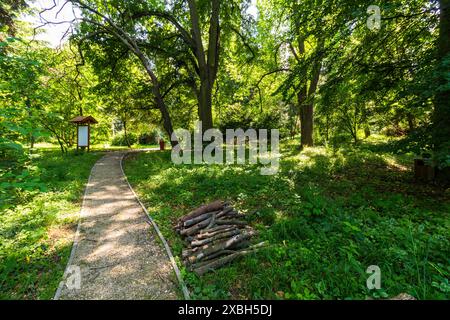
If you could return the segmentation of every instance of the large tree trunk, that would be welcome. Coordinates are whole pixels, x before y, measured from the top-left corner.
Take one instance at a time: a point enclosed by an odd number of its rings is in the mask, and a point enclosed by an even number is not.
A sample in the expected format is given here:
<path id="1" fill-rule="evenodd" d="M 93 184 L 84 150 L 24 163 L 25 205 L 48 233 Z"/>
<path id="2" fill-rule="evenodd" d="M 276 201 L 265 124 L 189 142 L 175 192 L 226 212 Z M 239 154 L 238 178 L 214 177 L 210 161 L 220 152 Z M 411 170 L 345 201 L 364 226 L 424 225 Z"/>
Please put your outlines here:
<path id="1" fill-rule="evenodd" d="M 195 45 L 193 50 L 198 66 L 198 72 L 200 79 L 200 90 L 198 97 L 199 117 L 202 122 L 202 128 L 203 132 L 213 127 L 212 110 L 212 91 L 217 75 L 219 56 L 219 39 L 220 29 L 219 22 L 220 0 L 211 0 L 211 14 L 209 24 L 209 35 L 207 52 L 205 52 L 201 32 L 200 21 L 195 0 L 188 0 L 190 15 L 192 30 L 192 38 Z"/>
<path id="2" fill-rule="evenodd" d="M 434 150 L 437 152 L 450 152 L 450 90 L 447 85 L 447 89 L 436 93 L 433 117 L 433 138 Z M 449 81 L 445 78 L 445 74 L 449 71 L 445 69 L 442 63 L 445 58 L 449 58 L 450 52 L 450 0 L 440 0 L 440 33 L 438 43 L 439 73 L 440 73 L 438 81 L 440 85 L 446 85 Z"/>
<path id="3" fill-rule="evenodd" d="M 159 82 L 156 81 L 156 83 L 153 83 L 153 93 L 155 97 L 155 101 L 161 113 L 163 121 L 163 124 L 164 128 L 168 135 L 171 143 L 171 147 L 175 147 L 178 143 L 176 136 L 173 142 L 171 138 L 174 133 L 174 132 L 170 115 L 164 101 L 160 92 L 159 86 Z"/>
<path id="4" fill-rule="evenodd" d="M 317 87 L 320 75 L 321 60 L 317 60 L 314 65 L 310 79 L 309 89 L 307 86 L 307 79 L 310 77 L 304 73 L 303 77 L 305 82 L 301 87 L 297 95 L 300 116 L 301 140 L 301 144 L 300 148 L 302 148 L 314 145 L 313 137 L 314 121 L 314 97 Z M 303 36 L 298 36 L 298 48 L 300 56 L 296 53 L 295 49 L 291 45 L 291 49 L 298 63 L 300 63 L 305 51 L 305 46 Z M 323 42 L 319 40 L 318 49 L 319 49 L 323 46 Z M 297 29 L 300 35 L 299 25 Z"/>
<path id="5" fill-rule="evenodd" d="M 312 103 L 302 104 L 300 112 L 301 112 L 301 145 L 302 149 L 304 147 L 313 146 L 313 105 Z"/>
<path id="6" fill-rule="evenodd" d="M 308 92 L 304 99 L 298 99 L 303 101 L 300 104 L 301 130 L 301 148 L 306 147 L 313 146 L 314 144 L 313 138 L 314 120 L 314 97 L 317 87 L 320 75 L 320 71 L 321 63 L 317 62 L 314 68 L 313 73 Z M 299 94 L 303 96 L 305 89 L 302 89 L 302 93 Z"/>
<path id="7" fill-rule="evenodd" d="M 301 144 L 301 148 L 308 146 L 313 146 L 313 138 L 312 134 L 313 130 L 313 119 L 312 106 L 307 104 L 307 88 L 304 84 L 300 89 L 297 95 L 298 105 L 299 105 L 300 123 Z"/>
<path id="8" fill-rule="evenodd" d="M 199 102 L 198 100 L 199 106 L 198 112 L 199 114 L 199 118 L 202 122 L 202 128 L 203 132 L 213 127 L 212 110 L 212 87 L 207 79 L 201 83 L 200 87 Z"/>

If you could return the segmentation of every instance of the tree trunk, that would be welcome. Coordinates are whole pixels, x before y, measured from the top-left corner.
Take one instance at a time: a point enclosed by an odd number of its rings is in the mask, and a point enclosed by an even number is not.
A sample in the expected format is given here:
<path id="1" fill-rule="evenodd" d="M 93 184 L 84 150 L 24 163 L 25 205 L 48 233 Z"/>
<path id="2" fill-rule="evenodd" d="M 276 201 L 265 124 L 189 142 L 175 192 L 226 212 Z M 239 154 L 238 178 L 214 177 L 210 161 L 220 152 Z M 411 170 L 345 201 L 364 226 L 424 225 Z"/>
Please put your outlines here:
<path id="1" fill-rule="evenodd" d="M 447 89 L 437 92 L 434 105 L 433 122 L 433 143 L 435 152 L 445 152 L 450 153 L 450 144 L 449 140 L 450 134 L 450 90 L 447 85 Z M 442 86 L 446 85 L 448 82 L 444 74 L 449 72 L 444 67 L 443 61 L 447 58 L 449 61 L 450 49 L 450 0 L 440 0 L 440 32 L 438 42 L 438 54 L 439 72 L 438 85 Z"/>
<path id="2" fill-rule="evenodd" d="M 409 130 L 410 132 L 414 130 L 415 128 L 415 118 L 413 114 L 408 112 L 407 114 L 407 118 Z"/>
<path id="3" fill-rule="evenodd" d="M 219 58 L 219 39 L 220 29 L 219 22 L 220 0 L 211 0 L 211 14 L 209 24 L 209 32 L 208 47 L 206 53 L 203 44 L 201 33 L 200 21 L 195 0 L 188 0 L 192 30 L 192 38 L 195 44 L 193 48 L 193 53 L 197 61 L 198 67 L 198 72 L 200 79 L 200 88 L 198 98 L 198 110 L 199 118 L 202 122 L 202 130 L 203 132 L 213 127 L 212 110 L 212 92 L 217 74 Z"/>
<path id="4" fill-rule="evenodd" d="M 161 113 L 163 121 L 163 125 L 169 137 L 172 148 L 179 144 L 176 136 L 173 142 L 172 137 L 174 132 L 172 123 L 170 115 L 166 106 L 162 95 L 160 89 L 159 82 L 155 74 L 153 73 L 149 59 L 141 52 L 135 49 L 135 52 L 143 64 L 151 80 L 153 85 L 152 89 L 155 101 L 156 104 Z"/>
<path id="5" fill-rule="evenodd" d="M 123 122 L 124 130 L 124 136 L 126 143 L 129 149 L 130 147 L 131 149 L 131 145 L 128 138 L 127 129 L 126 122 L 125 120 L 121 121 Z"/>
<path id="6" fill-rule="evenodd" d="M 199 117 L 202 122 L 202 130 L 203 132 L 213 127 L 212 112 L 212 88 L 207 79 L 202 82 L 200 87 L 199 106 Z"/>
<path id="7" fill-rule="evenodd" d="M 297 95 L 298 106 L 299 110 L 300 126 L 301 144 L 301 148 L 305 146 L 305 140 L 308 135 L 307 128 L 307 123 L 308 121 L 305 116 L 307 104 L 306 105 L 307 95 L 307 89 L 306 85 L 302 85 Z M 312 140 L 312 135 L 311 138 Z"/>
<path id="8" fill-rule="evenodd" d="M 308 90 L 307 86 L 307 82 L 302 86 L 298 94 L 298 101 L 300 110 L 301 142 L 301 148 L 315 145 L 313 141 L 314 117 L 314 96 L 317 89 L 319 79 L 320 75 L 321 63 L 320 59 L 314 63 L 310 82 Z M 304 41 L 302 37 L 299 37 L 299 51 L 302 55 L 305 51 Z M 323 42 L 319 40 L 318 49 L 322 48 Z M 308 78 L 305 74 L 305 79 L 309 79 Z M 298 62 L 299 60 L 298 56 L 297 58 Z"/>
<path id="9" fill-rule="evenodd" d="M 314 113 L 314 96 L 316 92 L 320 75 L 321 62 L 320 60 L 315 62 L 313 70 L 312 78 L 310 84 L 307 95 L 307 104 L 303 106 L 302 111 L 302 122 L 301 147 L 310 146 L 314 145 L 313 139 Z M 319 41 L 318 48 L 322 48 L 322 42 Z"/>
<path id="10" fill-rule="evenodd" d="M 313 105 L 312 103 L 302 104 L 300 111 L 301 121 L 301 145 L 302 149 L 304 147 L 313 146 Z"/>
<path id="11" fill-rule="evenodd" d="M 173 142 L 172 140 L 172 136 L 174 132 L 170 115 L 163 99 L 160 93 L 159 86 L 156 90 L 154 84 L 154 94 L 156 103 L 161 113 L 163 121 L 163 126 L 169 137 L 171 144 L 172 147 L 175 147 L 178 143 L 178 139 L 177 141 L 176 136 Z"/>
<path id="12" fill-rule="evenodd" d="M 66 148 L 65 148 L 63 143 L 59 137 L 58 135 L 57 138 L 58 143 L 60 146 L 61 151 L 63 155 L 67 153 L 67 152 Z"/>

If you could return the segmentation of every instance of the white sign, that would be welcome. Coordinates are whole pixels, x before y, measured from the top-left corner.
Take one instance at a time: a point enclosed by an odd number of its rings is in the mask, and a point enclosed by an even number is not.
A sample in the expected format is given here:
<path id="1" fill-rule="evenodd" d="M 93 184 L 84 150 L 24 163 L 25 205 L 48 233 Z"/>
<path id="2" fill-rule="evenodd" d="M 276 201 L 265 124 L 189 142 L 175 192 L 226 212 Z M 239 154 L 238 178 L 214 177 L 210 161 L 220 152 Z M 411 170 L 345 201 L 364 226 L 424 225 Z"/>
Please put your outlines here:
<path id="1" fill-rule="evenodd" d="M 83 147 L 87 147 L 88 145 L 88 126 L 78 126 L 78 146 Z"/>

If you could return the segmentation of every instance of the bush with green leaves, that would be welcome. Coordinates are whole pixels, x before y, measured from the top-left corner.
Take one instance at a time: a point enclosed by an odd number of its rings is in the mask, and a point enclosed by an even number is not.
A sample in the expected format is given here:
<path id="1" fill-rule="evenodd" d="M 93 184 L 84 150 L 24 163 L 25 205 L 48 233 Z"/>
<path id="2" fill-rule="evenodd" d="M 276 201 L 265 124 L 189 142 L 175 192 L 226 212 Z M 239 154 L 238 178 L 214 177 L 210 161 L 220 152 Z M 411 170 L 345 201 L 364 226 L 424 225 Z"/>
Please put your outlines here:
<path id="1" fill-rule="evenodd" d="M 125 135 L 124 132 L 122 132 L 117 134 L 112 138 L 111 143 L 111 145 L 116 146 L 126 146 L 135 144 L 137 142 L 137 138 L 136 134 L 130 132 Z"/>
<path id="2" fill-rule="evenodd" d="M 166 140 L 166 135 L 159 129 L 154 129 L 149 132 L 145 133 L 139 135 L 138 140 L 139 144 L 144 145 L 158 144 L 161 138 L 162 139 Z"/>

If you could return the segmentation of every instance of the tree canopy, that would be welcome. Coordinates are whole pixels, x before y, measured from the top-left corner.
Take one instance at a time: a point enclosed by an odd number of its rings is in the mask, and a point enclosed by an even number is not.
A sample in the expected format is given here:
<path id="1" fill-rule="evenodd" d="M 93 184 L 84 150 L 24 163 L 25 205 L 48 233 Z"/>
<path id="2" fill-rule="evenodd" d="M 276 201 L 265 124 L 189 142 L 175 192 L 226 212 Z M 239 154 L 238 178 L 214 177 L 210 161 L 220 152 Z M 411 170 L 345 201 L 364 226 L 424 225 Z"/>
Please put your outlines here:
<path id="1" fill-rule="evenodd" d="M 59 49 L 51 49 L 43 42 L 29 41 L 34 29 L 20 21 L 20 14 L 28 8 L 23 2 L 5 2 L 1 8 L 2 29 L 1 56 L 3 92 L 2 109 L 14 123 L 30 123 L 29 131 L 16 129 L 12 135 L 2 135 L 11 143 L 31 143 L 41 131 L 60 142 L 62 151 L 73 145 L 74 134 L 67 125 L 68 118 L 88 112 L 104 119 L 98 138 L 105 141 L 110 140 L 112 123 L 121 122 L 128 131 L 143 134 L 145 130 L 162 129 L 170 137 L 177 127 L 192 127 L 195 120 L 202 120 L 204 130 L 213 127 L 280 128 L 284 137 L 300 133 L 299 147 L 350 140 L 356 143 L 375 132 L 402 137 L 397 148 L 400 152 L 412 151 L 417 153 L 434 151 L 442 165 L 448 161 L 449 60 L 448 35 L 448 5 L 446 1 L 391 1 L 380 6 L 373 6 L 370 1 L 335 1 L 285 0 L 182 1 L 142 0 L 120 1 L 68 0 L 58 4 L 79 9 L 73 20 L 70 40 Z"/>

